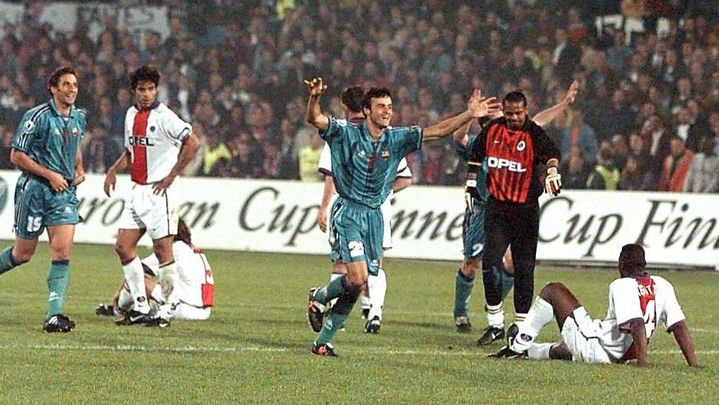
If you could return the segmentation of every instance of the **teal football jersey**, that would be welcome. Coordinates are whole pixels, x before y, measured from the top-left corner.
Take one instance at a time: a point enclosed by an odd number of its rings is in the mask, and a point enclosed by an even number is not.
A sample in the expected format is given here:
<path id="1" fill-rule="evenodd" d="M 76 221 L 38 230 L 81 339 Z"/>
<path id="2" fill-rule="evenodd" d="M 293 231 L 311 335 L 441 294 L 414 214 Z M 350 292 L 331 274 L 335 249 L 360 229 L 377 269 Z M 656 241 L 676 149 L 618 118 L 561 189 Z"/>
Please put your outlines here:
<path id="1" fill-rule="evenodd" d="M 23 152 L 39 164 L 53 171 L 61 174 L 68 180 L 74 179 L 75 175 L 76 156 L 87 125 L 85 112 L 74 107 L 70 111 L 69 116 L 65 117 L 58 113 L 53 99 L 27 111 L 22 117 L 12 142 L 12 148 Z"/>
<path id="2" fill-rule="evenodd" d="M 329 116 L 329 128 L 325 131 L 320 131 L 320 136 L 328 143 L 331 152 L 332 170 L 334 181 L 338 194 L 349 201 L 372 208 L 379 208 L 388 196 L 395 180 L 400 160 L 408 154 L 421 148 L 422 142 L 422 129 L 418 127 L 388 127 L 383 130 L 379 140 L 373 141 L 366 123 L 355 124 Z"/>

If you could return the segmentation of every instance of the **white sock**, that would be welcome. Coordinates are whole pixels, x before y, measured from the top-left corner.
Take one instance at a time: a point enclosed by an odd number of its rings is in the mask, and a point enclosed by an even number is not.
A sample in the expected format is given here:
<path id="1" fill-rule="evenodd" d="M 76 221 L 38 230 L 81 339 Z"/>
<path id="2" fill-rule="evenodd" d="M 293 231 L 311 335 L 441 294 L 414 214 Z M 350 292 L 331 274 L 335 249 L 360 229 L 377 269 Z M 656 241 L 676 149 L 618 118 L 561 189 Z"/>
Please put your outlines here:
<path id="1" fill-rule="evenodd" d="M 549 360 L 550 356 L 549 354 L 550 350 L 554 343 L 533 343 L 527 352 L 529 359 L 538 360 Z"/>
<path id="2" fill-rule="evenodd" d="M 157 283 L 150 294 L 150 298 L 154 300 L 159 304 L 164 304 L 164 300 L 163 298 L 161 286 Z"/>
<path id="3" fill-rule="evenodd" d="M 368 287 L 370 307 L 368 318 L 370 320 L 377 316 L 381 321 L 384 303 L 386 295 L 387 286 L 386 275 L 382 269 L 379 269 L 378 275 L 374 276 L 370 275 L 368 279 Z"/>
<path id="4" fill-rule="evenodd" d="M 529 335 L 533 340 L 537 336 L 542 328 L 554 318 L 553 307 L 546 301 L 539 297 L 537 297 L 532 305 L 523 322 L 518 323 L 519 333 L 523 333 Z"/>
<path id="5" fill-rule="evenodd" d="M 336 273 L 332 272 L 330 276 L 330 282 L 331 282 L 345 275 L 341 273 Z M 339 297 L 336 297 L 328 302 L 327 307 L 333 307 L 336 303 Z"/>
<path id="6" fill-rule="evenodd" d="M 159 282 L 161 289 L 162 295 L 165 305 L 161 305 L 159 315 L 166 320 L 170 318 L 172 309 L 179 303 L 179 292 L 177 288 L 178 282 L 178 276 L 174 260 L 168 263 L 160 265 L 159 272 Z"/>
<path id="7" fill-rule="evenodd" d="M 133 307 L 135 311 L 146 314 L 149 313 L 149 306 L 146 294 L 144 280 L 144 274 L 141 262 L 139 258 L 135 257 L 132 261 L 122 266 L 123 271 L 125 275 L 125 280 L 131 295 L 133 297 L 134 305 Z"/>
<path id="8" fill-rule="evenodd" d="M 134 300 L 130 292 L 126 282 L 125 282 L 122 289 L 121 288 L 120 294 L 118 300 L 118 307 L 123 311 L 128 312 L 132 310 L 134 305 Z"/>
<path id="9" fill-rule="evenodd" d="M 488 323 L 490 326 L 498 328 L 504 328 L 504 312 L 502 309 L 502 302 L 498 303 L 500 304 L 494 306 L 490 305 L 486 305 L 486 311 Z"/>

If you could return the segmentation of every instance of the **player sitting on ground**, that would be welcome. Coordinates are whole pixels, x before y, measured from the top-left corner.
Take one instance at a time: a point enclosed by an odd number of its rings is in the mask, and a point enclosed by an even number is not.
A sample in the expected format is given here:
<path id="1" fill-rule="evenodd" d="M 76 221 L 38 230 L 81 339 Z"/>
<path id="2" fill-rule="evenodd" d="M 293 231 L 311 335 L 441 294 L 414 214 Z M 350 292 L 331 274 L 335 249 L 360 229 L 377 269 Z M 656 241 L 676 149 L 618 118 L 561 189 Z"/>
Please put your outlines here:
<path id="1" fill-rule="evenodd" d="M 183 220 L 179 220 L 177 234 L 174 238 L 172 249 L 178 273 L 178 283 L 175 287 L 178 291 L 179 304 L 173 309 L 172 314 L 176 319 L 185 320 L 205 320 L 209 318 L 214 301 L 214 281 L 211 268 L 203 251 L 192 244 L 190 231 Z M 96 315 L 120 315 L 124 317 L 117 321 L 117 325 L 131 325 L 128 315 L 134 308 L 134 300 L 124 279 L 109 305 L 101 304 L 96 310 Z M 141 261 L 145 272 L 145 283 L 146 293 L 149 298 L 152 315 L 165 303 L 163 297 L 160 285 L 153 279 L 159 275 L 159 261 L 154 253 Z"/>
<path id="2" fill-rule="evenodd" d="M 649 341 L 658 324 L 664 324 L 668 333 L 672 332 L 689 366 L 698 367 L 693 343 L 684 314 L 677 300 L 672 284 L 663 278 L 647 273 L 644 248 L 637 244 L 629 244 L 622 247 L 617 266 L 621 277 L 609 284 L 609 304 L 606 319 L 602 321 L 592 319 L 574 295 L 562 283 L 550 283 L 542 289 L 523 322 L 512 325 L 508 331 L 508 344 L 493 357 L 528 357 L 538 359 L 555 358 L 551 344 L 536 344 L 534 340 L 544 325 L 556 317 L 561 333 L 563 342 L 575 361 L 594 363 L 622 363 L 634 359 L 639 367 L 647 364 L 647 349 Z"/>

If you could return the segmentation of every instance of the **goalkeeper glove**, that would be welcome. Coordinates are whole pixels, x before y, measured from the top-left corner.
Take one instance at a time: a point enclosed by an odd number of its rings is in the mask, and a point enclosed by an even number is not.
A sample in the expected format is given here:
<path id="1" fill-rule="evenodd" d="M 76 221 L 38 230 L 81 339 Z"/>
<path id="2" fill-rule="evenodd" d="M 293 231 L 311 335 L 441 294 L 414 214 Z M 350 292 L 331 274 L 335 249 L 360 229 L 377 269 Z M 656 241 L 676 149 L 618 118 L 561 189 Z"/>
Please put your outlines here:
<path id="1" fill-rule="evenodd" d="M 545 179 L 545 192 L 552 196 L 556 196 L 560 193 L 562 185 L 561 179 L 561 175 L 557 171 L 557 167 L 549 167 L 547 170 L 547 175 Z"/>
<path id="2" fill-rule="evenodd" d="M 469 212 L 473 214 L 475 206 L 475 202 L 480 199 L 478 191 L 476 187 L 476 180 L 467 180 L 465 190 L 464 196 L 466 208 Z"/>

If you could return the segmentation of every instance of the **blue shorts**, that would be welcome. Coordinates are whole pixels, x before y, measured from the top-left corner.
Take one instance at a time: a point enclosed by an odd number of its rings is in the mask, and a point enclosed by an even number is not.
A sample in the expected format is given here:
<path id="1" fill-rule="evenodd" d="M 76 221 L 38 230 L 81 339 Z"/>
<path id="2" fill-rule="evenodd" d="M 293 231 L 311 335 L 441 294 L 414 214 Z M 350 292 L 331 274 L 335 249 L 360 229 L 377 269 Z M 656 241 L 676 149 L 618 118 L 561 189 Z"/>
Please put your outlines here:
<path id="1" fill-rule="evenodd" d="M 329 240 L 331 247 L 330 259 L 334 261 L 339 260 L 345 263 L 363 261 L 367 262 L 368 272 L 372 275 L 377 275 L 382 255 L 382 245 L 384 226 L 383 216 L 380 209 L 373 209 L 351 202 L 339 197 L 332 206 L 329 234 Z"/>
<path id="2" fill-rule="evenodd" d="M 485 202 L 475 202 L 474 212 L 472 214 L 466 209 L 463 224 L 463 229 L 462 236 L 463 240 L 464 256 L 466 258 L 474 258 L 481 257 L 484 251 L 485 237 L 485 231 L 484 227 L 485 219 Z"/>
<path id="3" fill-rule="evenodd" d="M 23 239 L 36 239 L 43 233 L 46 226 L 52 226 L 69 224 L 74 225 L 79 222 L 79 215 L 78 210 L 79 202 L 76 195 L 76 187 L 71 187 L 61 192 L 54 192 L 46 180 L 30 175 L 24 174 L 19 177 L 15 190 L 15 207 L 14 230 L 16 235 Z"/>

